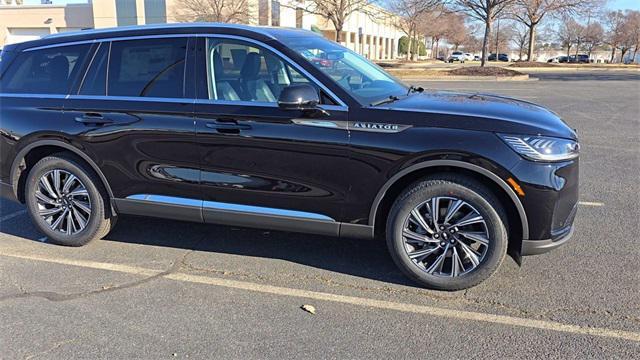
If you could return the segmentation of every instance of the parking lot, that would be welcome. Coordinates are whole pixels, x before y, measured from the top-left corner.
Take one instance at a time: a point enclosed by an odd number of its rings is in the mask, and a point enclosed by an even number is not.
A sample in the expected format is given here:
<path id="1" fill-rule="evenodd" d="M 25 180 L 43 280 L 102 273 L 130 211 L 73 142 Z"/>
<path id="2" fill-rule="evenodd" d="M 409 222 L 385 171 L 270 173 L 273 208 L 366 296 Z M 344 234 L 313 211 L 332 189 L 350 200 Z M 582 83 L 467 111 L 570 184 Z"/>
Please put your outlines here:
<path id="1" fill-rule="evenodd" d="M 473 358 L 529 356 L 559 358 L 631 358 L 640 354 L 640 167 L 640 72 L 611 71 L 585 72 L 533 73 L 540 81 L 506 82 L 422 82 L 414 84 L 429 88 L 496 93 L 549 106 L 577 130 L 581 141 L 581 199 L 574 237 L 566 246 L 548 254 L 524 259 L 521 268 L 508 258 L 493 278 L 468 291 L 449 293 L 421 289 L 406 279 L 394 266 L 383 242 L 355 240 L 121 216 L 116 229 L 106 239 L 78 249 L 50 245 L 31 224 L 22 205 L 2 200 L 0 210 L 0 358 L 150 358 Z M 305 304 L 315 306 L 315 316 L 299 308 Z"/>

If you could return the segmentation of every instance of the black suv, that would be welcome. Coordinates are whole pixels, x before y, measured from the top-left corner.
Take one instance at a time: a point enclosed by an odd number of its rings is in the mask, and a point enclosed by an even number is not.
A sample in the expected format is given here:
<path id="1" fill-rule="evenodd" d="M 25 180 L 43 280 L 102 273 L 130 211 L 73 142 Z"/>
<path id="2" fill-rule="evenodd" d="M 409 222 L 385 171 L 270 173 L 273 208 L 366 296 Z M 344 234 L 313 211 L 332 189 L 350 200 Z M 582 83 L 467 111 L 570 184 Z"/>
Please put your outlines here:
<path id="1" fill-rule="evenodd" d="M 34 223 L 52 242 L 76 247 L 106 236 L 120 213 L 348 237 L 385 237 L 394 262 L 412 279 L 431 288 L 451 290 L 472 287 L 492 275 L 508 252 L 518 261 L 521 255 L 538 254 L 560 246 L 571 236 L 578 197 L 578 146 L 576 135 L 555 113 L 534 104 L 500 96 L 426 90 L 401 83 L 356 53 L 308 31 L 215 24 L 182 24 L 85 31 L 55 36 L 5 47 L 0 65 L 0 175 L 2 195 L 25 203 Z M 325 59 L 329 67 L 312 59 Z"/>

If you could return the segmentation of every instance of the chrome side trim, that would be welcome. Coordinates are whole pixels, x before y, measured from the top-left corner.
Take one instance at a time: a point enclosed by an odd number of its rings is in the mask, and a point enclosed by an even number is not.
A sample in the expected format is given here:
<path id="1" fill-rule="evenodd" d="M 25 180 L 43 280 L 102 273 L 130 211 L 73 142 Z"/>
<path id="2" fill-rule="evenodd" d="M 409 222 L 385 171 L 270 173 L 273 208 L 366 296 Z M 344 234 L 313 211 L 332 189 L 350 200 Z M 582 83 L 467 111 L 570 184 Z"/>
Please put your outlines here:
<path id="1" fill-rule="evenodd" d="M 336 222 L 333 218 L 321 214 L 292 210 L 263 207 L 246 205 L 226 203 L 207 201 L 203 201 L 203 208 L 210 209 L 257 214 L 273 215 L 278 216 L 300 218 Z"/>
<path id="2" fill-rule="evenodd" d="M 347 130 L 348 129 L 348 125 L 347 121 L 334 121 L 328 120 L 306 119 L 292 119 L 292 122 L 297 125 L 310 126 L 328 128 Z"/>
<path id="3" fill-rule="evenodd" d="M 296 69 L 306 76 L 319 87 L 323 90 L 335 101 L 341 106 L 347 107 L 347 105 L 334 93 L 301 66 L 300 65 L 278 50 L 268 45 L 263 42 L 242 36 L 222 34 L 197 34 L 196 37 L 213 38 L 223 38 L 249 42 L 265 48 L 279 56 Z"/>
<path id="4" fill-rule="evenodd" d="M 152 203 L 166 204 L 208 209 L 234 212 L 266 215 L 305 219 L 317 220 L 335 222 L 334 219 L 325 215 L 307 212 L 292 210 L 237 204 L 209 201 L 178 197 L 149 194 L 136 194 L 128 196 L 126 199 L 144 201 Z"/>
<path id="5" fill-rule="evenodd" d="M 126 199 L 132 200 L 149 201 L 147 202 L 162 203 L 176 205 L 195 207 L 202 207 L 202 200 L 191 199 L 189 198 L 176 197 L 160 195 L 142 194 L 136 194 L 127 197 Z"/>
<path id="6" fill-rule="evenodd" d="M 67 95 L 57 94 L 42 94 L 20 93 L 0 93 L 0 97 L 7 97 L 28 98 L 40 98 L 59 99 L 63 99 L 67 98 Z"/>
<path id="7" fill-rule="evenodd" d="M 143 39 L 173 38 L 184 38 L 195 37 L 197 34 L 164 34 L 160 35 L 142 35 L 126 36 L 106 38 L 83 40 L 72 42 L 63 42 L 59 43 L 40 46 L 24 49 L 23 52 L 59 47 L 78 45 L 84 44 L 97 43 L 116 41 L 138 40 Z"/>

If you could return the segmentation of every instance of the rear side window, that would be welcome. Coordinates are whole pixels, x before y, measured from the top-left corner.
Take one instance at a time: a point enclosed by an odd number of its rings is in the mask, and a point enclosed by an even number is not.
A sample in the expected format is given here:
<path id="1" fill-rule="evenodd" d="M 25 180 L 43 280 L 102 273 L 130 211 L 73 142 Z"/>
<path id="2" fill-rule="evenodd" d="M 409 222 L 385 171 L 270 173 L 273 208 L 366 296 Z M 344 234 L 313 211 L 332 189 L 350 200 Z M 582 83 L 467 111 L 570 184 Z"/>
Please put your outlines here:
<path id="1" fill-rule="evenodd" d="M 38 50 L 26 51 L 19 54 L 0 81 L 0 92 L 10 93 L 55 94 L 66 95 L 69 90 L 89 51 L 90 44 L 63 46 Z"/>
<path id="2" fill-rule="evenodd" d="M 162 38 L 154 39 L 117 41 L 111 43 L 111 49 L 109 57 L 107 85 L 107 96 L 113 96 L 153 97 L 170 98 L 182 98 L 184 93 L 184 78 L 187 38 Z"/>

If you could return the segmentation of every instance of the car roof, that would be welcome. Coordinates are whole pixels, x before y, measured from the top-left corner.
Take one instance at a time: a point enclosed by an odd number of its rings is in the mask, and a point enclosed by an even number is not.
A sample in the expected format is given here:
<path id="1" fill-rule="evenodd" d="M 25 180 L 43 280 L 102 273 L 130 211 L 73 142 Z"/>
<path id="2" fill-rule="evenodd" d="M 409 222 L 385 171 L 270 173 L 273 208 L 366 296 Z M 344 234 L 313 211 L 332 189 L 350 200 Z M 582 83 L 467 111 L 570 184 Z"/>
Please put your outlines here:
<path id="1" fill-rule="evenodd" d="M 140 25 L 95 29 L 90 29 L 71 32 L 67 32 L 48 35 L 40 39 L 14 44 L 17 49 L 45 46 L 53 44 L 130 36 L 146 36 L 176 34 L 223 34 L 245 36 L 264 41 L 298 37 L 319 36 L 317 33 L 307 30 L 295 28 L 289 28 L 254 26 L 239 24 L 196 22 L 194 23 L 183 23 Z"/>

